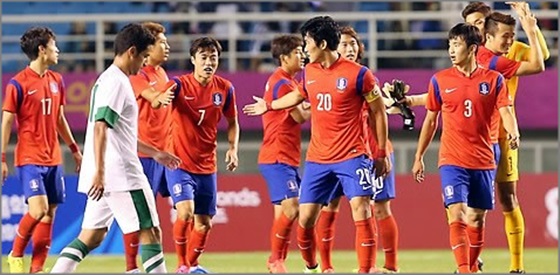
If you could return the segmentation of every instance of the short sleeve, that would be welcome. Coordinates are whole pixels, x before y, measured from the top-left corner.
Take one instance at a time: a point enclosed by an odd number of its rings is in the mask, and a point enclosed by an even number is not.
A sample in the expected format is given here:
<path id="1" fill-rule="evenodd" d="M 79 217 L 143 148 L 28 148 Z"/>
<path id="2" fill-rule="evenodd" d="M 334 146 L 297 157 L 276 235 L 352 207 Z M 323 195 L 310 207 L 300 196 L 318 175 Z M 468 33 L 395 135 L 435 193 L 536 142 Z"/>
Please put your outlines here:
<path id="1" fill-rule="evenodd" d="M 521 64 L 521 62 L 517 61 L 511 60 L 503 56 L 493 56 L 491 60 L 490 59 L 489 69 L 497 71 L 501 73 L 504 77 L 508 79 L 514 76 Z"/>
<path id="2" fill-rule="evenodd" d="M 357 85 L 357 90 L 360 94 L 364 95 L 374 91 L 374 89 L 378 84 L 378 80 L 368 68 L 364 66 L 363 65 L 358 74 L 356 85 Z"/>
<path id="3" fill-rule="evenodd" d="M 224 115 L 225 116 L 229 118 L 236 117 L 237 115 L 237 109 L 236 102 L 235 89 L 233 85 L 231 85 L 226 94 L 226 99 L 222 111 Z"/>
<path id="4" fill-rule="evenodd" d="M 62 76 L 60 76 L 59 84 L 60 90 L 60 94 L 61 98 L 60 105 L 66 105 L 66 88 L 64 80 Z"/>
<path id="5" fill-rule="evenodd" d="M 2 110 L 5 111 L 13 113 L 17 113 L 18 105 L 18 92 L 16 87 L 17 83 L 13 78 L 7 85 L 6 88 L 4 98 L 3 106 Z"/>
<path id="6" fill-rule="evenodd" d="M 272 93 L 272 99 L 275 100 L 282 97 L 287 94 L 295 90 L 296 86 L 286 79 L 281 79 L 280 81 L 276 82 L 273 88 Z"/>
<path id="7" fill-rule="evenodd" d="M 507 86 L 504 82 L 504 78 L 502 75 L 498 75 L 497 79 L 496 80 L 496 89 L 497 97 L 496 106 L 498 109 L 503 107 L 510 106 L 513 104 L 511 97 L 507 88 Z"/>
<path id="8" fill-rule="evenodd" d="M 428 88 L 428 93 L 426 105 L 426 109 L 432 111 L 440 111 L 441 109 L 442 101 L 438 82 L 434 74 L 431 79 Z"/>
<path id="9" fill-rule="evenodd" d="M 308 94 L 306 88 L 306 70 L 304 67 L 304 69 L 302 72 L 302 79 L 298 86 L 298 90 L 302 96 L 306 99 L 308 99 Z"/>
<path id="10" fill-rule="evenodd" d="M 123 83 L 115 81 L 100 83 L 94 87 L 94 100 L 99 103 L 95 103 L 96 108 L 95 117 L 94 115 L 95 121 L 104 121 L 112 128 L 113 128 L 122 114 L 125 104 L 126 95 L 125 91 L 122 91 L 123 87 Z"/>

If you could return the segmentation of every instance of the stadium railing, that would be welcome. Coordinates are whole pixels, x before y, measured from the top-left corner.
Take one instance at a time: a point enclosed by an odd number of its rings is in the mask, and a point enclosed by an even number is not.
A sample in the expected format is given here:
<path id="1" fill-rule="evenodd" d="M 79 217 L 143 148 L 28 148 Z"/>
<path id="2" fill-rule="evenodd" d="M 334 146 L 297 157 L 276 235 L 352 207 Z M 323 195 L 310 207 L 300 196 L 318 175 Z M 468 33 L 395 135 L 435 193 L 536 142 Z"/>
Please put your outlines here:
<path id="1" fill-rule="evenodd" d="M 378 44 L 370 41 L 411 40 L 432 38 L 446 40 L 447 31 L 437 32 L 396 32 L 392 31 L 378 32 L 376 27 L 380 22 L 406 20 L 437 20 L 454 23 L 462 21 L 459 12 L 455 13 L 436 11 L 393 11 L 389 12 L 333 12 L 311 13 L 287 13 L 283 12 L 267 13 L 256 12 L 246 13 L 236 13 L 227 15 L 216 13 L 159 13 L 155 14 L 143 13 L 115 14 L 32 14 L 2 15 L 3 28 L 19 24 L 42 24 L 69 23 L 77 20 L 95 24 L 95 34 L 74 36 L 62 33 L 57 34 L 57 42 L 82 41 L 95 41 L 95 53 L 65 53 L 61 55 L 61 61 L 84 60 L 95 60 L 97 73 L 104 69 L 105 59 L 112 59 L 112 51 L 106 51 L 105 43 L 113 40 L 115 35 L 108 35 L 104 33 L 104 22 L 113 22 L 121 24 L 128 22 L 154 21 L 159 22 L 226 22 L 231 30 L 238 24 L 242 22 L 268 22 L 279 21 L 302 22 L 314 16 L 328 14 L 338 21 L 350 24 L 361 22 L 367 22 L 367 33 L 360 33 L 361 37 L 368 46 L 365 57 L 371 69 L 376 70 L 380 58 L 410 59 L 415 58 L 446 58 L 445 43 L 442 49 L 432 50 L 394 50 L 378 49 Z M 272 32 L 263 34 L 253 33 L 242 33 L 238 35 L 230 30 L 226 36 L 218 38 L 228 42 L 229 49 L 223 53 L 223 60 L 227 60 L 227 69 L 234 72 L 238 67 L 238 63 L 253 58 L 267 58 L 271 55 L 266 51 L 254 52 L 238 49 L 238 42 L 259 39 L 270 39 L 276 34 Z M 169 60 L 179 60 L 189 58 L 188 46 L 194 38 L 207 34 L 176 34 L 168 33 L 168 39 L 170 43 L 175 43 L 185 46 L 178 48 L 173 48 Z M 533 10 L 538 20 L 547 19 L 557 20 L 558 10 Z M 9 53 L 3 52 L 2 57 L 3 62 L 26 61 L 25 57 L 22 53 L 16 52 Z M 2 47 L 17 46 L 21 34 L 2 36 Z M 548 39 L 558 39 L 558 32 L 543 30 L 544 36 Z M 557 58 L 558 50 L 551 48 L 552 57 Z M 518 31 L 518 37 L 524 38 L 526 34 L 522 31 Z"/>

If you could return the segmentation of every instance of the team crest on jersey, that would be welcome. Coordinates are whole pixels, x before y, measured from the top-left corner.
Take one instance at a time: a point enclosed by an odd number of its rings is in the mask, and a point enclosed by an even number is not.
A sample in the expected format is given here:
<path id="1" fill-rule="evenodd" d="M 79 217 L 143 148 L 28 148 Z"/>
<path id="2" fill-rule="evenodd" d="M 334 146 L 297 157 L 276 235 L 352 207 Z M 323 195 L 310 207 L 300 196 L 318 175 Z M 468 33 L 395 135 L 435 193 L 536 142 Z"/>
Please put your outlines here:
<path id="1" fill-rule="evenodd" d="M 50 85 L 50 89 L 53 94 L 55 94 L 59 92 L 58 84 L 55 82 L 50 82 L 49 87 Z"/>
<path id="2" fill-rule="evenodd" d="M 175 183 L 177 184 L 174 184 L 172 188 L 173 189 L 173 193 L 176 197 L 177 196 L 181 195 L 182 191 L 182 185 L 179 183 Z"/>
<path id="3" fill-rule="evenodd" d="M 348 80 L 346 78 L 340 77 L 342 78 L 338 78 L 337 81 L 336 88 L 339 90 L 344 90 L 346 89 L 348 84 Z"/>
<path id="4" fill-rule="evenodd" d="M 223 97 L 221 93 L 217 92 L 213 94 L 212 97 L 213 104 L 216 106 L 220 106 L 221 105 L 223 101 Z"/>
<path id="5" fill-rule="evenodd" d="M 449 185 L 445 186 L 444 190 L 444 194 L 446 198 L 452 198 L 454 193 L 454 191 L 453 186 Z"/>
<path id="6" fill-rule="evenodd" d="M 490 91 L 490 87 L 488 83 L 487 82 L 483 82 L 479 84 L 479 90 L 480 94 L 484 95 L 488 95 Z"/>
<path id="7" fill-rule="evenodd" d="M 31 179 L 29 182 L 29 186 L 32 191 L 37 191 L 39 188 L 39 183 L 37 179 Z"/>

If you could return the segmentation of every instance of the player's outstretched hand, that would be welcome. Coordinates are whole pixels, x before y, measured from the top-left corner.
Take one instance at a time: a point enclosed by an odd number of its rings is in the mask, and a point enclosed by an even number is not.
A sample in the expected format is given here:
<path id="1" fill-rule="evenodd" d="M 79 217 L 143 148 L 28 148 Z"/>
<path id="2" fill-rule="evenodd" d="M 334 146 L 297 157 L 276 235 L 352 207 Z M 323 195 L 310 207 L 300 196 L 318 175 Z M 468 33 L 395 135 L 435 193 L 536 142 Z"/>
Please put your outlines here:
<path id="1" fill-rule="evenodd" d="M 386 177 L 390 169 L 390 161 L 388 161 L 388 157 L 383 157 L 385 158 L 377 158 L 375 161 L 375 178 Z"/>
<path id="2" fill-rule="evenodd" d="M 226 151 L 225 161 L 227 164 L 226 168 L 227 168 L 228 171 L 235 171 L 238 166 L 238 159 L 237 152 L 236 150 L 228 149 L 227 153 Z"/>
<path id="3" fill-rule="evenodd" d="M 414 180 L 420 183 L 425 179 L 424 170 L 424 163 L 422 159 L 418 160 L 415 160 L 412 170 Z"/>
<path id="4" fill-rule="evenodd" d="M 97 201 L 102 198 L 104 191 L 104 173 L 102 172 L 97 172 L 94 177 L 93 180 L 92 184 L 89 191 L 88 192 L 88 196 L 93 200 Z"/>
<path id="5" fill-rule="evenodd" d="M 251 116 L 255 116 L 264 114 L 267 110 L 267 108 L 266 103 L 264 99 L 256 96 L 253 96 L 253 98 L 256 102 L 252 104 L 245 105 L 243 108 L 243 112 L 247 115 Z"/>
<path id="6" fill-rule="evenodd" d="M 174 92 L 178 84 L 173 81 L 171 85 L 164 92 L 159 95 L 157 100 L 164 106 L 170 105 L 175 96 L 174 97 Z"/>
<path id="7" fill-rule="evenodd" d="M 8 167 L 6 162 L 2 162 L 2 185 L 3 185 L 7 178 L 8 172 Z"/>
<path id="8" fill-rule="evenodd" d="M 181 162 L 180 158 L 170 153 L 162 151 L 158 151 L 154 156 L 154 160 L 159 163 L 170 169 L 174 170 L 178 168 L 178 167 Z"/>
<path id="9" fill-rule="evenodd" d="M 513 150 L 519 149 L 518 148 L 520 143 L 520 139 L 519 135 L 516 135 L 508 134 L 508 139 L 510 148 Z"/>
<path id="10" fill-rule="evenodd" d="M 80 151 L 78 149 L 78 151 L 72 154 L 76 165 L 75 170 L 76 173 L 79 173 L 81 168 L 82 160 L 82 155 Z"/>
<path id="11" fill-rule="evenodd" d="M 520 16 L 524 16 L 530 13 L 530 8 L 528 3 L 523 1 L 519 2 L 505 2 L 505 4 L 507 4 Z"/>

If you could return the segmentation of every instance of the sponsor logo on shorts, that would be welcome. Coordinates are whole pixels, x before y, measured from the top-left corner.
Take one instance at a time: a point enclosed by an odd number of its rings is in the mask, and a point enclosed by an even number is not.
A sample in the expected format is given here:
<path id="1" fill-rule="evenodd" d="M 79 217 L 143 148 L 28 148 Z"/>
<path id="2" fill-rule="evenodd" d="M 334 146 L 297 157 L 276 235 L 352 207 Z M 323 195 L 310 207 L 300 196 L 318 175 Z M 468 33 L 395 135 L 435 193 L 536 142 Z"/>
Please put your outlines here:
<path id="1" fill-rule="evenodd" d="M 176 183 L 175 185 L 174 183 L 172 190 L 173 188 L 173 193 L 175 196 L 179 196 L 182 192 L 182 185 L 180 183 Z"/>
<path id="2" fill-rule="evenodd" d="M 287 184 L 288 188 L 291 192 L 294 192 L 298 190 L 298 187 L 295 181 L 293 180 L 288 180 Z"/>
<path id="3" fill-rule="evenodd" d="M 453 186 L 449 185 L 448 185 L 446 186 L 445 186 L 444 190 L 444 194 L 446 198 L 452 198 L 454 194 Z"/>
<path id="4" fill-rule="evenodd" d="M 39 187 L 39 183 L 37 179 L 31 179 L 29 182 L 29 186 L 32 191 L 38 191 Z"/>

